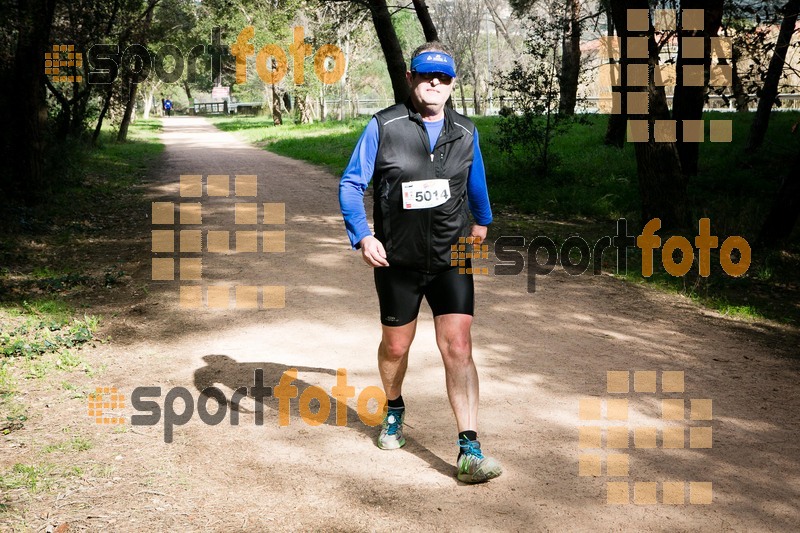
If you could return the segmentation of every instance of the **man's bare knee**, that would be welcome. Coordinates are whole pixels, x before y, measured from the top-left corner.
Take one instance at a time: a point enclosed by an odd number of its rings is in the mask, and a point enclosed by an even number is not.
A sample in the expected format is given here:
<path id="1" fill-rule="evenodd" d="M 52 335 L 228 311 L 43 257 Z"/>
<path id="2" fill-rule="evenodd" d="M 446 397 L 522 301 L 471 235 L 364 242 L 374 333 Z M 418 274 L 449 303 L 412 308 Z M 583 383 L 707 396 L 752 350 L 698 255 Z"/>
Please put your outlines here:
<path id="1" fill-rule="evenodd" d="M 462 336 L 447 337 L 441 341 L 442 354 L 446 361 L 452 364 L 461 365 L 469 364 L 471 360 L 471 344 L 469 336 Z"/>
<path id="2" fill-rule="evenodd" d="M 410 343 L 396 339 L 390 340 L 384 339 L 381 343 L 381 351 L 384 358 L 393 361 L 399 361 L 406 355 L 410 347 Z"/>

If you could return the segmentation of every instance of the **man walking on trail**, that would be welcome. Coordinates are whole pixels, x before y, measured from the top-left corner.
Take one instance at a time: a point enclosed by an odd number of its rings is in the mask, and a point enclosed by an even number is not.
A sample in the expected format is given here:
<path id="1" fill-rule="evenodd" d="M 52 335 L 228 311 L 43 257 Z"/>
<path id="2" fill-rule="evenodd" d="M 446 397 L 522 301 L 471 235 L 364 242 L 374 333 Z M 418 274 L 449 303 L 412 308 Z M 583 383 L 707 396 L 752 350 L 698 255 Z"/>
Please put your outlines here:
<path id="1" fill-rule="evenodd" d="M 164 102 L 164 108 L 166 112 L 167 116 L 171 116 L 172 102 L 169 96 L 167 98 Z"/>
<path id="2" fill-rule="evenodd" d="M 501 475 L 503 469 L 495 459 L 483 455 L 477 436 L 478 376 L 473 360 L 470 330 L 474 311 L 474 289 L 472 275 L 460 274 L 458 267 L 451 266 L 451 248 L 462 236 L 484 240 L 492 218 L 477 130 L 469 119 L 444 106 L 452 91 L 456 74 L 453 56 L 440 42 L 427 42 L 414 51 L 407 79 L 412 92 L 409 100 L 376 113 L 361 136 L 340 182 L 340 204 L 351 246 L 361 250 L 363 260 L 373 268 L 382 322 L 382 340 L 378 349 L 378 368 L 389 405 L 377 443 L 381 449 L 396 449 L 404 446 L 403 423 L 405 408 L 401 390 L 423 295 L 433 311 L 437 344 L 443 358 L 448 396 L 458 425 L 458 480 L 469 483 L 483 482 Z M 368 226 L 363 200 L 364 191 L 371 179 L 374 185 L 374 236 Z M 470 226 L 469 211 L 476 221 Z"/>

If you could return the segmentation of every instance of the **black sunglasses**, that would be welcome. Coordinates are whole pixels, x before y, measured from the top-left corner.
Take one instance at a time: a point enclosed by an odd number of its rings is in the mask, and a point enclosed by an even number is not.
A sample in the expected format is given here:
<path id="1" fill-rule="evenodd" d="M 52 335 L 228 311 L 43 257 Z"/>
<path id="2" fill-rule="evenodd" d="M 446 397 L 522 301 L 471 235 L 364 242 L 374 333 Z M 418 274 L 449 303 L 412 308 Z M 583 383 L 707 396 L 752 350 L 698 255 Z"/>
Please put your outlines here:
<path id="1" fill-rule="evenodd" d="M 435 78 L 439 80 L 441 84 L 448 85 L 452 82 L 453 78 L 446 74 L 439 72 L 422 73 L 414 71 L 413 73 L 420 77 L 424 80 L 428 82 Z"/>

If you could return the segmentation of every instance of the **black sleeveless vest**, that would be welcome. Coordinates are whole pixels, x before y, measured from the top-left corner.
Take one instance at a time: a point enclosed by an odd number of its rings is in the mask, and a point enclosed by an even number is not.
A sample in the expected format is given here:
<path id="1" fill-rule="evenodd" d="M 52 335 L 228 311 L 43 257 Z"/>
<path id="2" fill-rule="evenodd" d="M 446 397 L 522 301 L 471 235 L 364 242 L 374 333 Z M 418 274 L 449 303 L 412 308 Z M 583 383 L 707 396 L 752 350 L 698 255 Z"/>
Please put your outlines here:
<path id="1" fill-rule="evenodd" d="M 469 215 L 467 203 L 467 183 L 473 158 L 474 123 L 446 106 L 444 124 L 432 154 L 427 133 L 420 114 L 415 112 L 410 100 L 375 113 L 379 130 L 379 142 L 373 177 L 375 190 L 374 219 L 376 237 L 384 244 L 389 265 L 433 273 L 439 272 L 451 267 L 451 245 L 458 243 L 458 237 L 467 237 L 469 230 Z M 448 179 L 451 196 L 445 203 L 436 207 L 421 209 L 402 209 L 402 183 L 430 179 Z"/>

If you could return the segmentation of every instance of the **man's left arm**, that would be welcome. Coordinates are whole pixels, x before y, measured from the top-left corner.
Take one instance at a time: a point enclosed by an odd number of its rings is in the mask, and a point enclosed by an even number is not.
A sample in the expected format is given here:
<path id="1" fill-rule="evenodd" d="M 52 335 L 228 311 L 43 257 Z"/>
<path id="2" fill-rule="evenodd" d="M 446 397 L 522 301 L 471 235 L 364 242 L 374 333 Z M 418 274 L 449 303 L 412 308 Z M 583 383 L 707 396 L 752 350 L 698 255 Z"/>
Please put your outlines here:
<path id="1" fill-rule="evenodd" d="M 478 131 L 476 127 L 473 137 L 473 161 L 470 170 L 467 187 L 468 204 L 476 224 L 472 225 L 470 236 L 475 237 L 479 237 L 481 241 L 485 241 L 487 234 L 487 226 L 492 222 L 493 218 L 489 199 L 484 165 L 479 143 Z"/>

